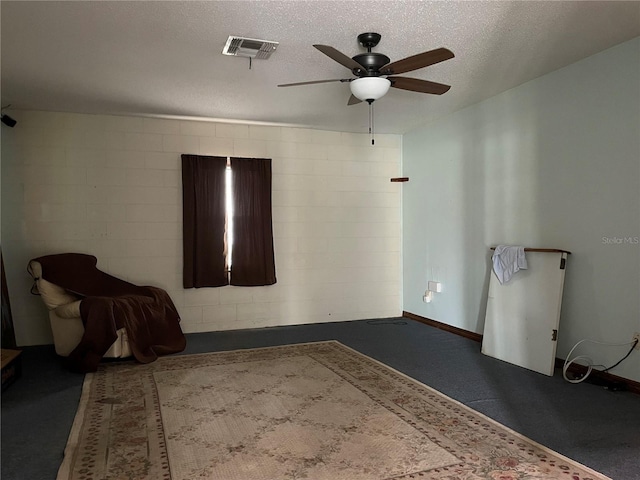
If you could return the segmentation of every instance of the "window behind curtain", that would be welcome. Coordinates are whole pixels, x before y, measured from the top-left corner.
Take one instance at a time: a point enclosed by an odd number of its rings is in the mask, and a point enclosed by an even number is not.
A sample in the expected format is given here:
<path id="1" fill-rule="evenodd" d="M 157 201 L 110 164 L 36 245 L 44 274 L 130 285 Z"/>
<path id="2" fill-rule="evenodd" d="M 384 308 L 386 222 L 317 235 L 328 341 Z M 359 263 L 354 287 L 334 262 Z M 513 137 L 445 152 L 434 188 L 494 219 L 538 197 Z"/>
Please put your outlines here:
<path id="1" fill-rule="evenodd" d="M 270 285 L 276 283 L 273 241 L 271 188 L 272 176 L 270 159 L 231 158 L 231 209 L 233 217 L 230 222 L 234 231 L 225 234 L 225 173 L 227 162 L 225 157 L 182 155 L 183 191 L 183 219 L 184 259 L 183 282 L 184 288 L 221 286 L 229 284 L 240 286 Z M 225 244 L 233 237 L 230 279 L 225 263 Z"/>

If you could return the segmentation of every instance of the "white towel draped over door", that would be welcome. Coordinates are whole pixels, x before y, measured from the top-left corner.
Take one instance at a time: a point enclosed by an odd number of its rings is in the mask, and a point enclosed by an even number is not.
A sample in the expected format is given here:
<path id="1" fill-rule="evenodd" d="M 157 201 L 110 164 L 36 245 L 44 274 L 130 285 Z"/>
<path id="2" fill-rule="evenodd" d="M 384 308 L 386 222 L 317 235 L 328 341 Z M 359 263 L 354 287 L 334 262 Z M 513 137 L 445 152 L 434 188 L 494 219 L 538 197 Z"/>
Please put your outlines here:
<path id="1" fill-rule="evenodd" d="M 498 245 L 495 249 L 492 259 L 493 263 L 493 269 L 501 285 L 508 282 L 515 273 L 521 269 L 527 269 L 527 262 L 525 257 L 524 246 L 520 246 Z"/>

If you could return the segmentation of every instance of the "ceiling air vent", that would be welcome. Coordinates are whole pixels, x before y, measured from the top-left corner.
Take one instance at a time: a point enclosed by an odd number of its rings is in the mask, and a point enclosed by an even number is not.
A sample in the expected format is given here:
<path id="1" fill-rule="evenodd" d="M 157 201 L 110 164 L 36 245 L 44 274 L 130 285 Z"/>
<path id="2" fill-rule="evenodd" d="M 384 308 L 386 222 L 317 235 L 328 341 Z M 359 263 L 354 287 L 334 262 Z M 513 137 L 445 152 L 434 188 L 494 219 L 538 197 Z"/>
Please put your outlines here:
<path id="1" fill-rule="evenodd" d="M 228 55 L 262 59 L 268 59 L 272 53 L 276 50 L 279 43 L 277 42 L 234 36 L 229 36 L 222 53 Z"/>

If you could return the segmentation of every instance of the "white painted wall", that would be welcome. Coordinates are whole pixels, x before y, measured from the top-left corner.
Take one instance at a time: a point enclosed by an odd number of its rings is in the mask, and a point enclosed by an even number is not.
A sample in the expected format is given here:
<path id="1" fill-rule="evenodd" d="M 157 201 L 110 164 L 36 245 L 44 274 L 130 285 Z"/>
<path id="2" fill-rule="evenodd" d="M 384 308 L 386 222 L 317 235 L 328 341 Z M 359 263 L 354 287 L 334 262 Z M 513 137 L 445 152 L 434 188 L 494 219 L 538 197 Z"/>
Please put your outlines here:
<path id="1" fill-rule="evenodd" d="M 96 255 L 100 269 L 135 283 L 159 286 L 168 290 L 182 316 L 183 331 L 194 332 L 396 316 L 401 313 L 401 185 L 388 180 L 400 172 L 401 136 L 377 135 L 375 148 L 368 145 L 367 135 L 296 128 L 128 117 L 16 111 L 10 113 L 19 122 L 14 129 L 2 129 L 2 243 L 18 345 L 51 343 L 47 316 L 40 299 L 29 294 L 31 280 L 25 269 L 29 259 L 48 254 L 74 251 Z M 182 286 L 182 214 L 180 153 L 272 158 L 275 251 L 278 284 L 267 287 L 228 287 L 184 290 Z"/>
<path id="2" fill-rule="evenodd" d="M 559 335 L 558 356 L 564 358 L 576 341 L 585 338 L 609 342 L 628 342 L 640 329 L 640 125 L 640 39 L 635 39 L 518 87 L 403 136 L 403 175 L 411 178 L 403 189 L 403 258 L 404 310 L 482 334 L 490 269 L 489 247 L 500 243 L 565 249 L 574 252 L 569 257 Z M 612 365 L 627 352 L 628 347 L 615 348 L 590 345 L 582 349 L 598 364 Z M 636 352 L 611 373 L 640 382 L 640 352 Z M 441 281 L 444 288 L 429 305 L 421 301 L 429 279 Z"/>

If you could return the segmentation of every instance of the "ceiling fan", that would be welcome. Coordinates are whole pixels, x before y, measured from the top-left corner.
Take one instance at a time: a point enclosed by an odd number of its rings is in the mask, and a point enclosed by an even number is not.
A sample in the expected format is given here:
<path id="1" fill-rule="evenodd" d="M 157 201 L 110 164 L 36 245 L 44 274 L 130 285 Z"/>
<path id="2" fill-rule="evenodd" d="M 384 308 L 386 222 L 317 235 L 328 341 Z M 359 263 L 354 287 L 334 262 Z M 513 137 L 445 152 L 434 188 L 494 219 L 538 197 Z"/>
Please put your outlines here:
<path id="1" fill-rule="evenodd" d="M 352 95 L 348 101 L 348 105 L 353 105 L 365 101 L 371 104 L 386 94 L 390 87 L 417 92 L 440 95 L 448 91 L 451 86 L 443 84 L 414 78 L 404 77 L 396 75 L 416 70 L 453 58 L 454 54 L 446 48 L 440 48 L 415 55 L 390 63 L 390 58 L 383 54 L 370 51 L 380 42 L 381 34 L 369 32 L 358 35 L 358 42 L 367 49 L 367 53 L 361 53 L 351 58 L 330 46 L 315 44 L 314 47 L 332 59 L 349 69 L 356 78 L 350 78 L 310 81 L 277 85 L 280 87 L 286 87 L 333 82 L 349 82 Z"/>

